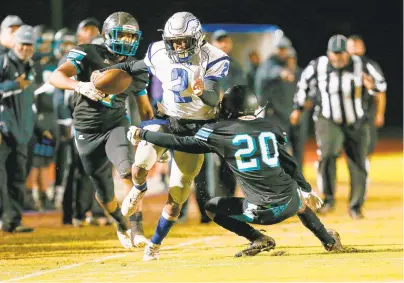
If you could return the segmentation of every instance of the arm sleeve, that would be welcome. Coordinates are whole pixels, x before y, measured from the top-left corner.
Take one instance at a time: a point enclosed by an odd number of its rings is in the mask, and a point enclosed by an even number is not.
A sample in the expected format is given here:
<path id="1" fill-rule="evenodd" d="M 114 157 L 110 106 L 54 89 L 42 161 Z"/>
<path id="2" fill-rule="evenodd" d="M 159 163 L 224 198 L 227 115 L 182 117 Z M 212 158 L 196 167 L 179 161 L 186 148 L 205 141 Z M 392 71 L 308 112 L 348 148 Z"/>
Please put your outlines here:
<path id="1" fill-rule="evenodd" d="M 369 94 L 373 95 L 379 92 L 386 92 L 387 88 L 387 84 L 384 77 L 383 72 L 382 72 L 380 67 L 374 62 L 367 61 L 369 62 L 365 62 L 366 70 L 368 74 L 372 76 L 375 81 L 375 88 L 374 90 L 369 92 Z"/>
<path id="2" fill-rule="evenodd" d="M 72 63 L 76 69 L 78 75 L 79 74 L 84 70 L 84 63 L 87 59 L 87 53 L 84 47 L 82 46 L 76 46 L 76 47 L 70 50 L 67 56 L 66 61 L 68 61 Z"/>
<path id="3" fill-rule="evenodd" d="M 220 98 L 220 87 L 219 82 L 205 79 L 204 82 L 205 86 L 205 90 L 204 91 L 199 97 L 205 104 L 214 107 L 218 105 Z"/>
<path id="4" fill-rule="evenodd" d="M 302 73 L 301 77 L 297 85 L 298 89 L 294 97 L 294 109 L 296 109 L 303 110 L 304 106 L 304 104 L 308 95 L 309 90 L 312 86 L 311 82 L 315 79 L 316 70 L 315 69 L 315 60 L 314 60 L 310 62 L 310 63 Z"/>
<path id="5" fill-rule="evenodd" d="M 180 137 L 172 134 L 168 134 L 159 132 L 155 132 L 141 129 L 141 135 L 142 139 L 161 147 L 184 152 L 198 154 L 211 152 L 212 150 L 207 143 L 196 138 L 191 136 L 185 137 Z"/>
<path id="6" fill-rule="evenodd" d="M 278 145 L 279 157 L 279 161 L 281 166 L 287 174 L 288 174 L 296 181 L 303 191 L 307 192 L 311 192 L 312 189 L 310 184 L 305 179 L 299 166 L 296 162 L 294 158 L 288 153 L 286 149 L 286 145 L 288 141 L 286 134 L 280 126 L 276 126 L 274 133 L 275 133 Z"/>
<path id="7" fill-rule="evenodd" d="M 311 192 L 312 190 L 311 186 L 306 180 L 304 177 L 300 168 L 293 158 L 286 150 L 285 146 L 281 145 L 279 147 L 279 160 L 281 165 L 285 172 L 291 176 L 305 192 Z"/>

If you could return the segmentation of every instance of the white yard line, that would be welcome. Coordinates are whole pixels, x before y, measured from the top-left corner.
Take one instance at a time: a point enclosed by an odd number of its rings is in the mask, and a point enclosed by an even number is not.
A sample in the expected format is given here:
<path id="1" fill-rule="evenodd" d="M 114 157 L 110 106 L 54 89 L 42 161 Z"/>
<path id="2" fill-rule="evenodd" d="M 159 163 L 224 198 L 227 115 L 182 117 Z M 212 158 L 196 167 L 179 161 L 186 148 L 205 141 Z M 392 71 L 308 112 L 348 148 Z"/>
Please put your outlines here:
<path id="1" fill-rule="evenodd" d="M 60 267 L 52 269 L 42 271 L 38 271 L 19 277 L 12 278 L 7 280 L 1 281 L 0 282 L 11 282 L 18 281 L 47 274 L 70 269 L 81 266 L 86 264 L 97 263 L 102 261 L 107 260 L 118 258 L 122 258 L 133 254 L 131 253 L 124 253 L 120 254 L 112 255 L 101 257 L 97 259 L 81 262 Z M 176 245 L 164 247 L 160 250 L 168 250 L 186 246 L 192 245 L 196 243 L 203 242 L 207 242 L 219 237 L 215 236 L 213 237 L 209 237 L 193 240 L 187 241 Z"/>

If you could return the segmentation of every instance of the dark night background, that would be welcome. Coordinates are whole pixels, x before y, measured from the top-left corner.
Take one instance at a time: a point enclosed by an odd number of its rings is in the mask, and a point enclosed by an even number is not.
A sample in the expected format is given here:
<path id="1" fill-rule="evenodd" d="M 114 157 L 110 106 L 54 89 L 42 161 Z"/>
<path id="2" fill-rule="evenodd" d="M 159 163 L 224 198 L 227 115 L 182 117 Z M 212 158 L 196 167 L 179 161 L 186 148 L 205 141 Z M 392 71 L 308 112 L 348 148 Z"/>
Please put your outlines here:
<path id="1" fill-rule="evenodd" d="M 200 19 L 202 23 L 228 23 L 273 24 L 279 26 L 291 40 L 297 51 L 299 65 L 303 67 L 307 65 L 309 61 L 325 53 L 328 38 L 337 32 L 345 35 L 356 34 L 362 35 L 367 45 L 367 55 L 378 62 L 384 71 L 388 84 L 387 97 L 386 126 L 393 126 L 399 132 L 398 127 L 402 128 L 403 116 L 403 5 L 402 0 L 380 1 L 296 1 L 287 0 L 281 1 L 236 0 L 232 1 L 228 0 L 193 1 L 189 0 L 164 1 L 146 0 L 142 1 L 130 0 L 123 1 L 119 0 L 108 1 L 84 0 L 63 0 L 63 25 L 73 28 L 84 18 L 93 16 L 102 21 L 110 14 L 117 11 L 127 11 L 137 18 L 144 35 L 138 54 L 142 57 L 149 43 L 160 39 L 160 35 L 156 30 L 163 27 L 165 22 L 174 12 L 187 11 L 191 12 Z M 32 25 L 43 24 L 50 26 L 52 22 L 50 2 L 56 0 L 24 0 L 22 1 L 7 1 L 7 5 L 2 7 L 0 14 L 0 21 L 8 14 L 17 14 L 27 23 Z"/>

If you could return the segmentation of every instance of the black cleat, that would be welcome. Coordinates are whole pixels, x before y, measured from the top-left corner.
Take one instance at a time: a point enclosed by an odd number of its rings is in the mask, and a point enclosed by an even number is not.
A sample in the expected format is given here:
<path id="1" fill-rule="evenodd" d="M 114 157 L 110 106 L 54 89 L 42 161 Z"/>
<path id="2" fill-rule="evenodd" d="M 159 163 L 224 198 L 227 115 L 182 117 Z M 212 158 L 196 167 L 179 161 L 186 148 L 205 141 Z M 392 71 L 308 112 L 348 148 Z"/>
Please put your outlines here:
<path id="1" fill-rule="evenodd" d="M 324 248 L 328 251 L 332 251 L 341 252 L 343 251 L 343 249 L 339 233 L 332 229 L 327 229 L 328 234 L 334 239 L 334 243 L 332 244 L 325 244 L 323 243 Z"/>
<path id="2" fill-rule="evenodd" d="M 268 236 L 264 235 L 263 236 L 256 240 L 252 242 L 248 248 L 241 251 L 236 254 L 235 257 L 250 256 L 254 256 L 264 251 L 269 251 L 275 248 L 276 244 L 274 239 Z"/>
<path id="3" fill-rule="evenodd" d="M 4 232 L 15 233 L 29 233 L 34 231 L 34 228 L 30 227 L 27 227 L 20 224 L 21 225 L 16 226 L 12 225 L 10 226 L 2 225 L 2 229 Z"/>

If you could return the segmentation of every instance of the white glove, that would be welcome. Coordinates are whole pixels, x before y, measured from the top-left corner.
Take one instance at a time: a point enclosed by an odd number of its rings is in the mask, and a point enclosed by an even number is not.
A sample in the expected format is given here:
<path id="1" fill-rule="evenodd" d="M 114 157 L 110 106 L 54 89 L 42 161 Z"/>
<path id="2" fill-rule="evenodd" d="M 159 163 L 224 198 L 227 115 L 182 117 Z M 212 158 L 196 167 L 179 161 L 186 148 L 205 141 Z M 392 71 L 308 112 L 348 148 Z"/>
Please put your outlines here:
<path id="1" fill-rule="evenodd" d="M 135 135 L 138 129 L 139 130 L 141 129 L 135 126 L 131 126 L 129 129 L 129 131 L 127 133 L 127 139 L 134 145 L 136 145 L 140 142 L 138 141 L 140 140 L 136 139 Z"/>
<path id="2" fill-rule="evenodd" d="M 309 207 L 310 206 L 312 208 L 318 209 L 322 207 L 323 203 L 322 199 L 317 195 L 315 191 L 312 190 L 311 192 L 306 192 L 300 189 L 299 189 L 301 194 L 306 201 Z"/>
<path id="3" fill-rule="evenodd" d="M 79 93 L 85 96 L 94 101 L 98 101 L 103 99 L 105 95 L 101 92 L 95 88 L 92 82 L 79 82 L 75 89 L 75 92 Z"/>

